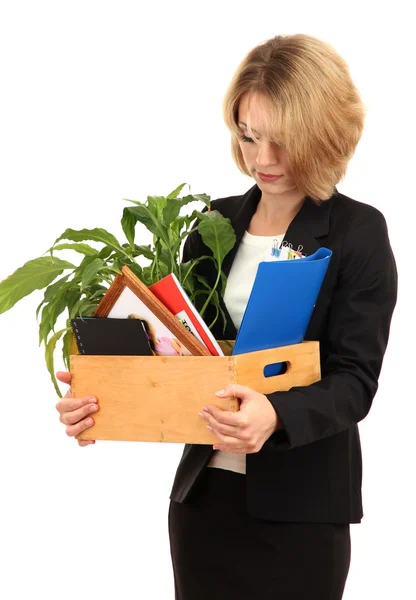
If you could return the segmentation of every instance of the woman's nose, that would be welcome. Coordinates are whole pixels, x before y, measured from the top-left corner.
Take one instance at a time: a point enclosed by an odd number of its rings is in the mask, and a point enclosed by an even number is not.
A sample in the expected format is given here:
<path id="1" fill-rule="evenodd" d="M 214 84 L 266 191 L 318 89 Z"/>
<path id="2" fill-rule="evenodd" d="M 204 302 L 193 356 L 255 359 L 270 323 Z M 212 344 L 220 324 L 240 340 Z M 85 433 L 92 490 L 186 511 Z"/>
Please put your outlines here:
<path id="1" fill-rule="evenodd" d="M 278 152 L 276 148 L 272 144 L 268 143 L 269 144 L 259 144 L 256 162 L 260 165 L 266 166 L 278 163 Z"/>

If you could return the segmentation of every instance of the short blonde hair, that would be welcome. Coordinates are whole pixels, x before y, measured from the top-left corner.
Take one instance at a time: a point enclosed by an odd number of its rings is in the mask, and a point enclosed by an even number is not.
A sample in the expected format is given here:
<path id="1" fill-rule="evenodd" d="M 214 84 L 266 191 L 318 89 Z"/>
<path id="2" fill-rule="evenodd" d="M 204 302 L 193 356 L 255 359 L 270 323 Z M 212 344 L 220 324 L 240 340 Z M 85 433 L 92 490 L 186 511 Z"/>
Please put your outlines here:
<path id="1" fill-rule="evenodd" d="M 305 195 L 318 202 L 329 198 L 333 195 L 335 186 L 345 175 L 348 163 L 360 139 L 364 125 L 365 109 L 350 74 L 348 66 L 342 57 L 327 43 L 306 34 L 278 35 L 253 48 L 239 66 L 232 79 L 225 96 L 223 104 L 224 120 L 232 135 L 232 155 L 238 167 L 244 174 L 251 175 L 245 164 L 238 141 L 242 134 L 238 124 L 238 108 L 241 97 L 246 93 L 260 95 L 269 100 L 272 109 L 270 117 L 264 116 L 264 126 L 269 140 L 283 146 L 286 151 L 292 173 L 298 187 Z M 247 128 L 251 136 L 249 114 Z"/>

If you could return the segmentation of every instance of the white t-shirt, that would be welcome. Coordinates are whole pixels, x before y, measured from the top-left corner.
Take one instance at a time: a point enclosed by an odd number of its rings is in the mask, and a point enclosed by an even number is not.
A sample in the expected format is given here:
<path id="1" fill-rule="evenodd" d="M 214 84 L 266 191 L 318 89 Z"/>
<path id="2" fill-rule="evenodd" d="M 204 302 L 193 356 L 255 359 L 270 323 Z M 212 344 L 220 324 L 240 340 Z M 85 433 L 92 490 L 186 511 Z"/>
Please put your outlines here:
<path id="1" fill-rule="evenodd" d="M 224 298 L 224 302 L 237 330 L 240 326 L 253 285 L 259 263 L 271 255 L 272 248 L 280 246 L 285 234 L 277 236 L 258 236 L 250 234 L 246 231 L 240 244 L 227 279 L 227 283 Z M 207 466 L 246 474 L 246 454 L 241 454 L 216 450 Z"/>

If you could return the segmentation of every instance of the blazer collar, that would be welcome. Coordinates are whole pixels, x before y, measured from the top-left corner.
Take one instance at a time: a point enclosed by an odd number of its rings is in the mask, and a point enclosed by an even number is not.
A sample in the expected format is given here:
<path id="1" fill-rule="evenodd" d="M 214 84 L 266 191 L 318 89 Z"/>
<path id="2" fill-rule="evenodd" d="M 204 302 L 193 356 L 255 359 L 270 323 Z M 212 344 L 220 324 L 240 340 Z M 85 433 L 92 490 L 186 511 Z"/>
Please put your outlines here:
<path id="1" fill-rule="evenodd" d="M 335 188 L 334 195 L 328 200 L 319 205 L 307 196 L 299 211 L 291 222 L 285 234 L 284 239 L 295 250 L 301 249 L 302 253 L 309 255 L 318 250 L 320 245 L 316 240 L 329 234 L 330 215 L 334 199 L 339 191 Z M 222 269 L 227 277 L 228 276 L 243 236 L 256 210 L 261 198 L 261 191 L 256 184 L 242 196 L 238 204 L 237 212 L 232 219 L 233 226 L 236 236 L 236 242 L 234 246 L 224 259 Z"/>

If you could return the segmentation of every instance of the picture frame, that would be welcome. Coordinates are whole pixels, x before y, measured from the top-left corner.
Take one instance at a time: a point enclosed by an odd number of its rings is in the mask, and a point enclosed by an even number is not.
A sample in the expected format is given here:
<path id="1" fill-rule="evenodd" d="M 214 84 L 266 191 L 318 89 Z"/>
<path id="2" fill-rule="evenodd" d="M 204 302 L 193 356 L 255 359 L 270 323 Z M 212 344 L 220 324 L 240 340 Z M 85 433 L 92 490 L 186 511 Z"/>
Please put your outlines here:
<path id="1" fill-rule="evenodd" d="M 149 333 L 152 337 L 157 354 L 164 355 L 181 354 L 187 356 L 212 356 L 209 351 L 163 304 L 132 271 L 128 266 L 124 265 L 121 269 L 122 273 L 117 275 L 99 304 L 93 316 L 95 317 L 140 318 L 149 324 Z"/>

